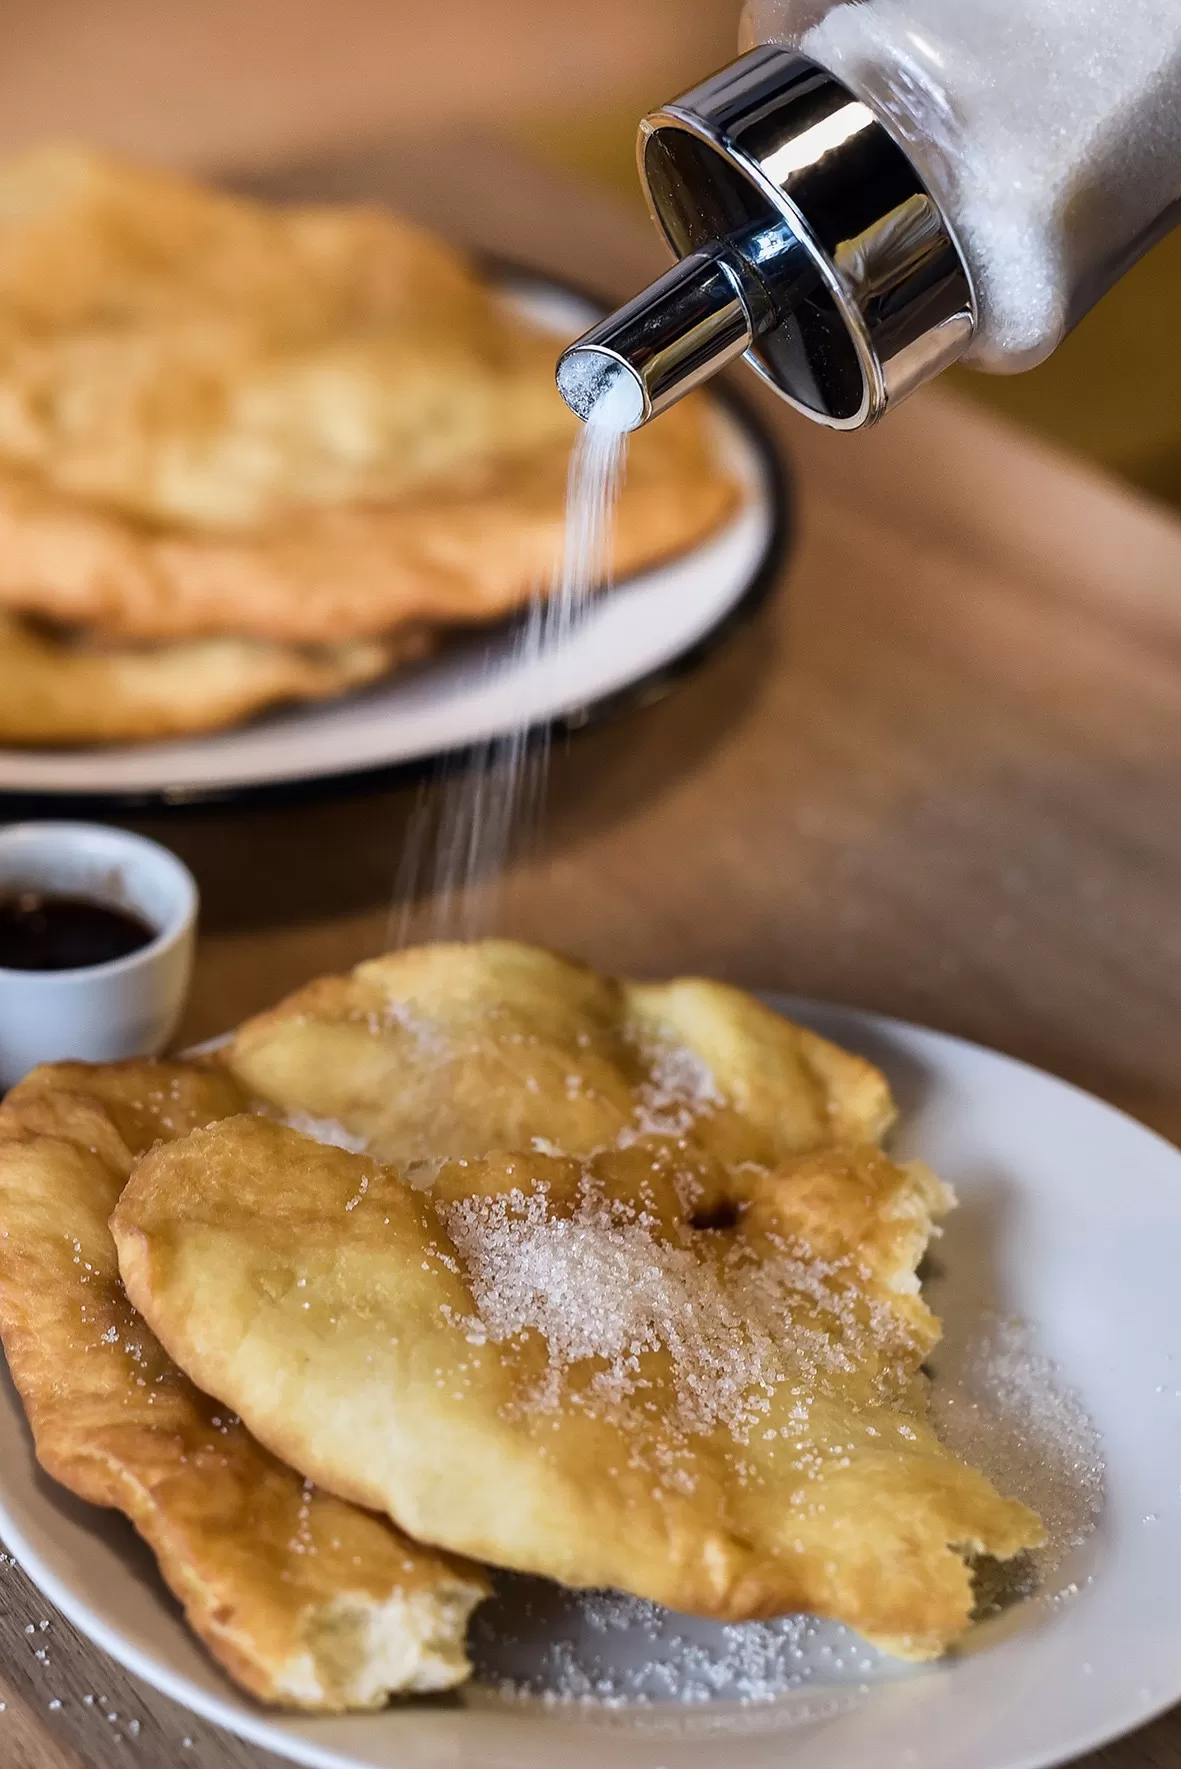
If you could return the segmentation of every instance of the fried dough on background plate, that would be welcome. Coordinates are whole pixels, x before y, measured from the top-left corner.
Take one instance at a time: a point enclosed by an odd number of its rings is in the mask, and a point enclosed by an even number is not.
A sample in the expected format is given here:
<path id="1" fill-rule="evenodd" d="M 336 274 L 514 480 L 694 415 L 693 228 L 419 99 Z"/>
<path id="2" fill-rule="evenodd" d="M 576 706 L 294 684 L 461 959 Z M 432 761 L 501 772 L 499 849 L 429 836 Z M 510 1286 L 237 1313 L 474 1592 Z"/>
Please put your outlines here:
<path id="1" fill-rule="evenodd" d="M 458 252 L 379 209 L 267 206 L 73 148 L 31 150 L 0 161 L 0 605 L 138 641 L 239 634 L 291 643 L 336 644 L 413 624 L 489 622 L 510 612 L 548 584 L 563 539 L 566 459 L 579 427 L 552 383 L 556 341 L 515 319 Z M 635 437 L 613 550 L 616 577 L 682 552 L 713 533 L 738 504 L 738 488 L 717 461 L 700 406 L 685 405 Z"/>
<path id="2" fill-rule="evenodd" d="M 0 1104 L 0 1334 L 13 1378 L 28 1414 L 38 1458 L 49 1474 L 85 1500 L 124 1511 L 148 1543 L 194 1630 L 238 1683 L 265 1701 L 326 1711 L 380 1705 L 391 1692 L 447 1688 L 469 1674 L 463 1646 L 467 1615 L 488 1589 L 481 1571 L 421 1547 L 382 1520 L 312 1487 L 258 1444 L 238 1421 L 196 1389 L 169 1358 L 124 1296 L 107 1221 L 135 1158 L 153 1145 L 243 1108 L 244 1097 L 229 1075 L 188 1063 L 144 1062 L 96 1066 L 62 1064 L 37 1069 Z"/>
<path id="3" fill-rule="evenodd" d="M 395 636 L 328 646 L 299 648 L 246 638 L 208 638 L 154 646 L 96 644 L 82 635 L 42 631 L 25 620 L 0 613 L 0 743 L 43 746 L 110 743 L 177 737 L 230 727 L 276 704 L 333 697 L 376 680 L 396 666 L 424 657 L 434 644 L 428 632 L 409 629 Z"/>
<path id="4" fill-rule="evenodd" d="M 424 1190 L 390 1167 L 256 1116 L 238 1116 L 156 1149 L 137 1165 L 111 1220 L 127 1292 L 178 1361 L 283 1458 L 332 1490 L 387 1513 L 419 1539 L 572 1586 L 612 1586 L 682 1611 L 733 1621 L 803 1609 L 842 1620 L 901 1656 L 934 1657 L 968 1626 L 973 1600 L 968 1554 L 1009 1557 L 1042 1540 L 1038 1519 L 944 1449 L 924 1420 L 920 1365 L 939 1335 L 912 1274 L 945 1195 L 926 1169 L 894 1166 L 874 1147 L 831 1149 L 764 1168 L 701 1171 L 670 1142 L 610 1149 L 580 1161 L 529 1152 L 447 1162 Z"/>
<path id="5" fill-rule="evenodd" d="M 171 641 L 231 633 L 293 644 L 328 644 L 383 634 L 410 623 L 468 626 L 495 622 L 548 590 L 564 539 L 567 438 L 561 450 L 498 468 L 493 482 L 477 489 L 428 488 L 399 503 L 297 508 L 272 526 L 242 534 L 146 526 L 61 497 L 0 465 L 0 606 L 100 629 L 110 639 Z M 621 579 L 687 550 L 713 533 L 735 506 L 735 492 L 710 463 L 694 414 L 676 410 L 636 438 L 615 519 L 611 575 Z"/>

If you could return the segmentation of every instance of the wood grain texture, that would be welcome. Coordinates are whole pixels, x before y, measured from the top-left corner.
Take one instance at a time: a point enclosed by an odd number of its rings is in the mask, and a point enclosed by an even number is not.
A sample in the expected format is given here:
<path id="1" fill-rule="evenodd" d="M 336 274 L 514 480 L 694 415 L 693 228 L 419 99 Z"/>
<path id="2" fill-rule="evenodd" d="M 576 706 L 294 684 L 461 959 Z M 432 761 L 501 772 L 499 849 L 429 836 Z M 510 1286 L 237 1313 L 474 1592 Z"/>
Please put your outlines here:
<path id="1" fill-rule="evenodd" d="M 789 989 L 896 1013 L 990 1043 L 1085 1085 L 1174 1137 L 1181 1137 L 1181 1083 L 1175 1057 L 1181 990 L 1181 528 L 1159 511 L 935 392 L 912 402 L 871 438 L 828 437 L 766 403 L 797 472 L 800 541 L 782 585 L 759 619 L 668 701 L 576 740 L 553 759 L 540 844 L 485 906 L 491 925 L 581 953 L 599 966 L 655 974 L 696 969 L 749 986 Z M 404 791 L 303 807 L 139 821 L 135 826 L 169 843 L 195 867 L 204 896 L 203 936 L 185 1039 L 224 1029 L 319 971 L 342 969 L 387 943 L 394 875 L 416 796 Z M 53 1618 L 46 1666 L 24 1628 L 52 1614 L 13 1568 L 2 1568 L 0 1760 L 16 1769 L 262 1765 L 273 1760 L 212 1731 L 139 1687 Z M 654 244 L 599 203 L 507 161 L 488 145 L 458 142 L 300 170 L 286 187 L 387 194 L 454 233 L 626 293 L 661 262 Z M 1091 1759 L 1091 1769 L 1154 1769 L 1181 1761 L 1181 1722 L 1169 1717 Z M 141 1724 L 136 1737 L 83 1700 L 89 1692 Z M 430 925 L 429 902 L 406 907 L 408 927 Z"/>

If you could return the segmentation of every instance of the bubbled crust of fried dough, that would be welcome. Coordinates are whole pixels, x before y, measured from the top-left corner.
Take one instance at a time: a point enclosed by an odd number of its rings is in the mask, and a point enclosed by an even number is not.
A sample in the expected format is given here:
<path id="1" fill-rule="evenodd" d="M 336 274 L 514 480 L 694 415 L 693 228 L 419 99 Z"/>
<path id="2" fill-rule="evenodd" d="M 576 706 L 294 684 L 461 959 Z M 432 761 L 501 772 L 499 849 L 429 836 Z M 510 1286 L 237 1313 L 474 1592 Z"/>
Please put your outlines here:
<path id="1" fill-rule="evenodd" d="M 939 1333 L 915 1286 L 912 1269 L 947 1198 L 924 1168 L 894 1166 L 873 1146 L 842 1147 L 712 1177 L 709 1208 L 733 1207 L 725 1228 L 699 1229 L 682 1149 L 652 1140 L 603 1150 L 588 1161 L 527 1152 L 447 1163 L 423 1190 L 393 1168 L 254 1117 L 237 1117 L 159 1149 L 139 1164 L 112 1220 L 127 1290 L 165 1343 L 201 1385 L 235 1408 L 276 1452 L 333 1490 L 385 1510 L 419 1538 L 573 1586 L 612 1586 L 682 1611 L 732 1621 L 805 1610 L 842 1620 L 904 1657 L 934 1657 L 966 1628 L 973 1604 L 968 1554 L 1012 1555 L 1042 1539 L 1037 1519 L 947 1452 L 925 1422 L 919 1366 Z M 687 1391 L 672 1341 L 631 1346 L 622 1390 L 609 1363 L 591 1353 L 555 1367 L 552 1344 L 534 1326 L 495 1332 L 495 1312 L 482 1314 L 466 1231 L 474 1212 L 499 1211 L 500 1277 L 539 1231 L 574 1224 L 579 1241 L 559 1280 L 530 1275 L 532 1297 L 564 1295 L 575 1327 L 604 1309 L 589 1241 L 607 1208 L 615 1231 L 642 1233 L 645 1252 L 633 1282 L 649 1284 L 652 1264 L 674 1260 L 691 1297 L 700 1278 L 712 1333 L 723 1312 L 756 1310 L 764 1373 L 740 1405 L 729 1375 L 754 1341 L 730 1332 L 710 1375 Z M 678 1308 L 678 1331 L 693 1334 L 692 1316 Z M 588 1270 L 592 1288 L 568 1297 Z"/>
<path id="2" fill-rule="evenodd" d="M 135 1062 L 101 1066 L 62 1064 L 36 1070 L 0 1105 L 0 1338 L 32 1429 L 38 1459 L 48 1473 L 86 1501 L 123 1510 L 150 1545 L 191 1626 L 235 1680 L 262 1701 L 326 1710 L 379 1705 L 393 1691 L 449 1687 L 469 1673 L 463 1643 L 467 1613 L 487 1590 L 482 1572 L 413 1543 L 386 1522 L 313 1488 L 253 1439 L 239 1421 L 198 1390 L 173 1363 L 125 1297 L 107 1222 L 136 1156 L 243 1107 L 244 1096 L 228 1073 L 185 1063 Z"/>
<path id="3" fill-rule="evenodd" d="M 43 747 L 140 741 L 196 734 L 233 726 L 277 704 L 338 696 L 427 655 L 433 644 L 428 632 L 412 629 L 395 636 L 331 646 L 300 648 L 251 639 L 223 637 L 149 646 L 95 644 L 82 638 L 39 629 L 21 618 L 0 613 L 0 743 Z"/>
<path id="4" fill-rule="evenodd" d="M 870 1063 L 791 1023 L 739 989 L 695 978 L 647 985 L 608 978 L 559 955 L 510 940 L 409 948 L 362 964 L 345 976 L 321 978 L 242 1026 L 220 1057 L 251 1092 L 279 1108 L 336 1120 L 380 1158 L 406 1162 L 529 1148 L 536 1137 L 568 1154 L 583 1154 L 656 1124 L 678 1125 L 702 1156 L 716 1163 L 767 1163 L 829 1145 L 878 1141 L 895 1118 L 885 1079 Z M 720 1097 L 693 1104 L 696 1073 L 708 1074 Z"/>
<path id="5" fill-rule="evenodd" d="M 457 252 L 380 210 L 269 207 L 74 149 L 17 154 L 0 164 L 0 604 L 129 639 L 177 639 L 231 633 L 296 643 L 338 643 L 413 623 L 478 623 L 504 616 L 549 583 L 563 533 L 566 459 L 579 426 L 553 387 L 554 340 L 513 319 Z M 737 487 L 717 462 L 700 407 L 690 401 L 635 437 L 619 512 L 612 569 L 619 578 L 685 550 L 713 533 L 738 503 Z"/>

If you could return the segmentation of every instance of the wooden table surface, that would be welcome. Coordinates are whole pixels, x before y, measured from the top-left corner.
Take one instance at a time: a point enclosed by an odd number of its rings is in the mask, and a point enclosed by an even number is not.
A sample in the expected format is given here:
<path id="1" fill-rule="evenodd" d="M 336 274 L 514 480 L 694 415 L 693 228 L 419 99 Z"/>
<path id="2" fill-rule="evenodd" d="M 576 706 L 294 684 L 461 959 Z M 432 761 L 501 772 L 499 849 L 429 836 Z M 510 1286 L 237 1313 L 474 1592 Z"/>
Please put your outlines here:
<path id="1" fill-rule="evenodd" d="M 667 701 L 583 736 L 554 757 L 538 847 L 483 906 L 488 925 L 580 953 L 599 966 L 657 974 L 686 970 L 863 1005 L 961 1033 L 1050 1068 L 1181 1139 L 1181 526 L 1152 507 L 936 393 L 921 396 L 867 439 L 832 438 L 764 402 L 795 471 L 800 532 L 790 566 L 763 614 Z M 208 1037 L 318 972 L 344 967 L 383 948 L 413 790 L 303 806 L 137 820 L 134 826 L 169 843 L 195 868 L 203 893 L 203 935 L 184 1039 Z M 129 1678 L 55 1616 L 14 1567 L 4 1567 L 0 1628 L 0 1762 L 8 1769 L 261 1766 L 274 1760 L 206 1726 Z M 662 262 L 654 242 L 606 208 L 476 142 L 454 142 L 294 172 L 285 187 L 384 194 L 457 234 L 623 293 Z M 1118 1769 L 1181 1763 L 1181 1721 L 1167 1717 L 1091 1760 Z M 427 927 L 431 906 L 418 902 L 402 918 Z"/>

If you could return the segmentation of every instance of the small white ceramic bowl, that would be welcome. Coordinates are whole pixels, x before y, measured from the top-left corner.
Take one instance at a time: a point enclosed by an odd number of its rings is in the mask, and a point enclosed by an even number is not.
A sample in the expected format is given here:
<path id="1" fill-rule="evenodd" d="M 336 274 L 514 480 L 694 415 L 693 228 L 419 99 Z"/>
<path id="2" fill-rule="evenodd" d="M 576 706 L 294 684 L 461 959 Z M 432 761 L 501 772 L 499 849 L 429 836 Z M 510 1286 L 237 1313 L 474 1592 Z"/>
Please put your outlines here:
<path id="1" fill-rule="evenodd" d="M 52 822 L 0 826 L 0 897 L 25 889 L 78 896 L 134 913 L 157 932 L 149 943 L 124 958 L 83 968 L 49 971 L 31 971 L 0 967 L 0 1093 L 40 1062 L 74 1059 L 103 1061 L 161 1052 L 174 1033 L 187 997 L 199 900 L 192 874 L 170 851 L 151 841 L 116 829 L 84 823 Z"/>

